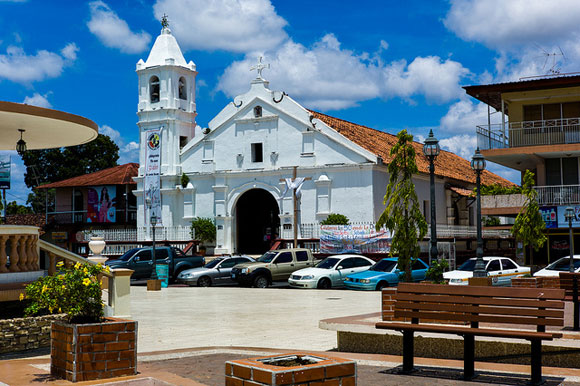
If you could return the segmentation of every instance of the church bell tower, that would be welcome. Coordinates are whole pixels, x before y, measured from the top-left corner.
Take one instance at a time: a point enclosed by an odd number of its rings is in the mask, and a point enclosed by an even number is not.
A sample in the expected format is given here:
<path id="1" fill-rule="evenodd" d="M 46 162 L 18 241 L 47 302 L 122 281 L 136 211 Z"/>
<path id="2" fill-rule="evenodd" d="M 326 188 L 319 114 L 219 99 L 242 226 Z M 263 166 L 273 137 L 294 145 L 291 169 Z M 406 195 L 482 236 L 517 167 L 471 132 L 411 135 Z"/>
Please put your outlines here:
<path id="1" fill-rule="evenodd" d="M 195 135 L 195 120 L 196 114 L 195 94 L 196 66 L 191 60 L 187 63 L 176 40 L 168 26 L 167 17 L 162 18 L 162 29 L 153 46 L 146 61 L 139 60 L 136 67 L 139 83 L 138 124 L 140 132 L 140 162 L 139 177 L 144 175 L 147 135 L 148 130 L 161 129 L 160 138 L 161 187 L 175 186 L 177 180 L 181 175 L 181 165 L 180 156 L 181 148 L 187 144 Z"/>

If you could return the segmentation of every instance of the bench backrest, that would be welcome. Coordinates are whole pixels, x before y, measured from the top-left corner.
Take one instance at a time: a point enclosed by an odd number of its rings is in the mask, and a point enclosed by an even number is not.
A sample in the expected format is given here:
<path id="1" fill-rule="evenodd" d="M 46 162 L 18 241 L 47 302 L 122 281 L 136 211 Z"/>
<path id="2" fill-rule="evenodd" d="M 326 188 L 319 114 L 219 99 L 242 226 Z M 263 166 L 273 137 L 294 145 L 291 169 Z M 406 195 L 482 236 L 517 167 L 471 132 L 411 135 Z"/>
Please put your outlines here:
<path id="1" fill-rule="evenodd" d="M 455 323 L 459 322 L 470 323 L 472 327 L 478 327 L 479 322 L 498 324 L 535 325 L 538 331 L 545 331 L 545 326 L 564 326 L 564 290 L 557 289 L 532 288 L 465 286 L 461 286 L 415 283 L 399 283 L 396 296 L 394 310 L 395 318 L 406 318 L 417 324 L 419 320 L 448 323 Z"/>
<path id="2" fill-rule="evenodd" d="M 560 284 L 560 288 L 565 290 L 567 296 L 572 296 L 573 286 L 575 279 L 577 282 L 578 290 L 580 293 L 580 273 L 564 272 L 559 272 Z"/>

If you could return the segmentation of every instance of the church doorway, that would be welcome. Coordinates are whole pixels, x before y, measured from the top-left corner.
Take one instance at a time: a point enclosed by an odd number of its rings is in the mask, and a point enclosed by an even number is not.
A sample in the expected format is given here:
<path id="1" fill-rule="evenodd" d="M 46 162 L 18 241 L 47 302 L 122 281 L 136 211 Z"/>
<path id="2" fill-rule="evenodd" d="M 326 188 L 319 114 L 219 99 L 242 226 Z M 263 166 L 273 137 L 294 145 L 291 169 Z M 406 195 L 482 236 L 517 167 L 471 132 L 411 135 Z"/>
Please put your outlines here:
<path id="1" fill-rule="evenodd" d="M 280 225 L 278 204 L 273 196 L 265 190 L 261 189 L 252 189 L 242 194 L 238 200 L 236 206 L 236 218 L 237 252 L 244 254 L 261 254 L 269 250 L 273 239 L 278 238 Z"/>

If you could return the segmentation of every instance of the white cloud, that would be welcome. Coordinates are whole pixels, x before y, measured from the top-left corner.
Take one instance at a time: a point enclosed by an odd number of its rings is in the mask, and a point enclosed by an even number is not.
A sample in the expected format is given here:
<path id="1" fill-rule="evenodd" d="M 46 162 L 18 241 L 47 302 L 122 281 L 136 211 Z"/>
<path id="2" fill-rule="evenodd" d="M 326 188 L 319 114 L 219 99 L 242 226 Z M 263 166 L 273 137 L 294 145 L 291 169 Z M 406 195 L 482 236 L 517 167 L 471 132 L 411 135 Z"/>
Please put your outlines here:
<path id="1" fill-rule="evenodd" d="M 178 38 L 180 45 L 186 49 L 211 50 L 223 50 L 243 53 L 268 50 L 278 46 L 288 38 L 284 28 L 287 22 L 277 14 L 270 0 L 157 0 L 154 9 L 156 18 L 160 20 L 163 14 L 169 15 L 170 28 Z"/>
<path id="2" fill-rule="evenodd" d="M 107 125 L 99 126 L 99 133 L 108 136 L 116 143 L 119 148 L 119 157 L 118 164 L 125 164 L 131 162 L 139 162 L 139 144 L 133 141 L 126 143 L 120 132 L 111 127 Z"/>
<path id="3" fill-rule="evenodd" d="M 442 103 L 454 99 L 463 93 L 459 85 L 462 78 L 470 72 L 459 63 L 449 60 L 442 61 L 439 57 L 418 57 L 408 65 L 403 60 L 384 65 L 377 57 L 364 53 L 358 54 L 343 48 L 337 38 L 332 34 L 327 34 L 310 48 L 289 40 L 276 49 L 264 54 L 264 62 L 271 64 L 270 69 L 264 72 L 264 77 L 271 81 L 274 89 L 283 90 L 309 108 L 316 108 L 326 110 L 340 109 L 354 106 L 359 102 L 370 99 L 402 97 L 408 100 L 418 95 L 423 95 L 429 102 Z M 225 71 L 220 78 L 217 89 L 232 97 L 248 91 L 250 80 L 257 74 L 249 72 L 250 67 L 256 63 L 256 55 L 248 54 L 243 60 L 232 63 Z"/>
<path id="4" fill-rule="evenodd" d="M 28 96 L 24 99 L 23 103 L 29 105 L 30 105 L 47 108 L 52 108 L 52 104 L 49 102 L 47 98 L 48 94 L 46 94 L 42 95 L 38 93 L 34 93 L 32 96 Z"/>
<path id="5" fill-rule="evenodd" d="M 444 149 L 454 153 L 468 160 L 470 160 L 475 151 L 477 144 L 476 135 L 462 134 L 438 140 L 442 149 Z"/>
<path id="6" fill-rule="evenodd" d="M 87 24 L 90 31 L 106 46 L 112 48 L 116 48 L 125 53 L 139 53 L 144 51 L 148 48 L 151 37 L 148 33 L 142 31 L 138 33 L 132 32 L 127 23 L 122 19 L 103 1 L 94 1 L 89 3 L 91 15 L 91 18 Z"/>
<path id="7" fill-rule="evenodd" d="M 464 97 L 463 99 L 451 105 L 446 115 L 441 118 L 440 123 L 440 127 L 443 131 L 451 133 L 462 133 L 468 131 L 475 132 L 476 125 L 487 125 L 488 119 L 487 104 L 475 102 L 471 99 Z M 501 123 L 501 113 L 495 111 L 495 109 L 491 108 L 491 122 L 493 126 Z"/>
<path id="8" fill-rule="evenodd" d="M 550 43 L 557 39 L 564 37 L 568 39 L 578 40 L 578 35 L 580 31 L 580 3 L 576 0 L 560 0 L 556 1 L 534 0 L 488 0 L 484 1 L 472 0 L 451 0 L 451 7 L 444 21 L 445 26 L 464 40 L 475 41 L 482 43 L 491 48 L 502 50 L 533 42 L 539 44 Z"/>
<path id="9" fill-rule="evenodd" d="M 118 142 L 122 139 L 121 138 L 120 132 L 107 125 L 102 125 L 104 126 L 99 126 L 99 134 L 102 134 L 110 137 L 113 141 Z"/>
<path id="10" fill-rule="evenodd" d="M 27 83 L 35 81 L 40 81 L 49 78 L 54 78 L 60 76 L 64 67 L 71 65 L 77 57 L 73 55 L 76 51 L 76 45 L 70 42 L 62 51 L 64 56 L 44 50 L 40 50 L 34 55 L 27 55 L 22 48 L 14 46 L 7 47 L 6 54 L 0 54 L 0 78 L 4 78 L 19 83 Z"/>
<path id="11" fill-rule="evenodd" d="M 68 43 L 61 51 L 61 53 L 63 57 L 71 61 L 75 61 L 77 58 L 77 53 L 79 50 L 78 46 L 74 43 Z"/>

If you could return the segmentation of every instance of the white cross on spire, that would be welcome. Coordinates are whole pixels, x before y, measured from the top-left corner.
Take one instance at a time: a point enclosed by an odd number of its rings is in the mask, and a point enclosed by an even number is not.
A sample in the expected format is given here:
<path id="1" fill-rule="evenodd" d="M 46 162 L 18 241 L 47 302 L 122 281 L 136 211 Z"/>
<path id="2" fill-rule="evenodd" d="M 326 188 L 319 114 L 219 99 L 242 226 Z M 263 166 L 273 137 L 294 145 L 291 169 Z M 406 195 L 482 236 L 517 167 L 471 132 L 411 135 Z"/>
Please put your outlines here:
<path id="1" fill-rule="evenodd" d="M 258 64 L 255 65 L 250 68 L 250 71 L 257 70 L 257 75 L 258 73 L 257 79 L 263 79 L 262 77 L 262 73 L 263 69 L 267 68 L 269 69 L 270 68 L 270 64 L 263 64 L 262 61 L 263 57 L 259 55 L 258 60 Z"/>

